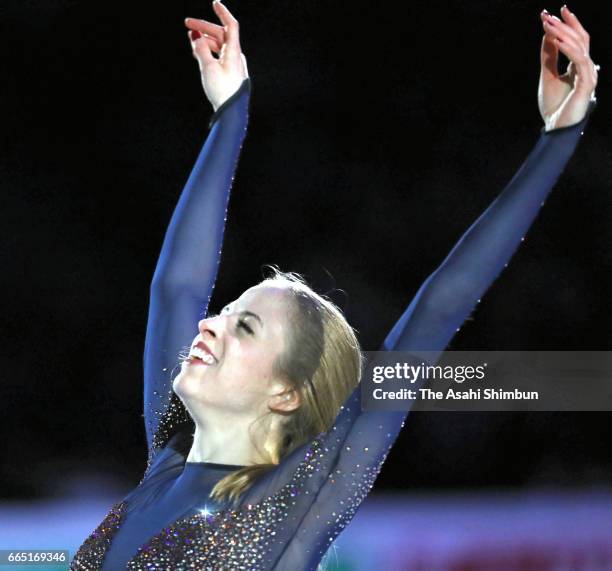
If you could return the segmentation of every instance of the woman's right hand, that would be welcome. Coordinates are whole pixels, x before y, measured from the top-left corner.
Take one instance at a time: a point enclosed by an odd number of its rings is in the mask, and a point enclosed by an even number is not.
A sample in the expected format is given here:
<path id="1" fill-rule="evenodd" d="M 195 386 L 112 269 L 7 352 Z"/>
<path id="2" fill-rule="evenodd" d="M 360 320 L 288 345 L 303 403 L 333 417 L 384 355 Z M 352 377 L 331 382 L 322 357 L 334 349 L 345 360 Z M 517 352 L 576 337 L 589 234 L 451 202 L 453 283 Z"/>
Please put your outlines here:
<path id="1" fill-rule="evenodd" d="M 194 56 L 198 62 L 201 74 L 202 86 L 215 112 L 232 94 L 236 92 L 248 74 L 246 59 L 241 50 L 239 38 L 239 26 L 238 22 L 221 2 L 216 0 L 211 4 L 223 26 L 199 19 L 186 18 L 185 21 Z M 218 59 L 214 57 L 213 53 L 217 54 Z"/>

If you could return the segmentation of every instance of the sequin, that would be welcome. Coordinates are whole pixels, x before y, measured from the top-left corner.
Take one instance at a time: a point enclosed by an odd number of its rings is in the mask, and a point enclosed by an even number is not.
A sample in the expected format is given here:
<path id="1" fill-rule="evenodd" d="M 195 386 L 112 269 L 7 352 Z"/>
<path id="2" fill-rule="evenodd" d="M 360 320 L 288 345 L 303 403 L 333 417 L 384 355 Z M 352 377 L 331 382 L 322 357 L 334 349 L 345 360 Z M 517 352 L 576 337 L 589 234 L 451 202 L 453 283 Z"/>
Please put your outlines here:
<path id="1" fill-rule="evenodd" d="M 321 458 L 321 444 L 319 440 L 314 440 L 291 481 L 281 488 L 279 492 L 255 504 L 248 504 L 237 509 L 225 509 L 212 514 L 198 514 L 178 520 L 163 530 L 138 549 L 137 554 L 128 562 L 127 569 L 134 571 L 182 570 L 187 569 L 216 569 L 249 570 L 268 569 L 272 563 L 266 558 L 272 551 L 278 526 L 288 518 L 289 512 L 306 479 L 316 470 Z M 123 501 L 113 506 L 103 521 L 81 546 L 71 563 L 71 570 L 92 570 L 101 568 L 107 548 L 118 530 L 126 514 L 127 502 Z"/>
<path id="2" fill-rule="evenodd" d="M 156 453 L 165 446 L 172 435 L 179 431 L 182 427 L 189 426 L 193 426 L 193 421 L 179 397 L 171 390 L 168 397 L 169 403 L 162 415 L 153 439 L 151 448 L 148 455 L 146 468 L 143 477 L 140 482 L 140 485 L 147 476 L 151 468 L 153 459 Z"/>
<path id="3" fill-rule="evenodd" d="M 123 520 L 125 514 L 126 502 L 122 501 L 114 505 L 101 523 L 85 541 L 81 546 L 70 564 L 70 569 L 74 571 L 100 569 L 106 552 L 115 534 L 118 530 Z"/>
<path id="4" fill-rule="evenodd" d="M 269 570 L 275 567 L 286 545 L 288 531 L 291 536 L 306 529 L 302 526 L 304 514 L 295 506 L 300 499 L 310 506 L 324 481 L 332 485 L 335 492 L 334 505 L 328 505 L 329 511 L 314 512 L 315 520 L 326 523 L 311 534 L 319 540 L 308 552 L 309 557 L 322 557 L 332 542 L 353 517 L 361 503 L 371 489 L 395 437 L 393 432 L 385 432 L 386 438 L 374 449 L 370 446 L 362 445 L 361 450 L 374 454 L 367 464 L 350 462 L 351 470 L 339 469 L 335 464 L 340 452 L 353 459 L 355 452 L 349 445 L 336 443 L 336 434 L 350 430 L 358 413 L 356 404 L 352 409 L 347 407 L 334 426 L 339 430 L 320 435 L 304 448 L 305 452 L 290 480 L 275 493 L 258 502 L 212 512 L 198 511 L 193 515 L 176 520 L 140 547 L 126 566 L 131 571 L 148 571 L 200 569 L 211 570 Z M 71 570 L 96 570 L 101 568 L 105 555 L 127 512 L 128 502 L 124 500 L 114 505 L 100 525 L 83 543 L 71 563 Z M 167 441 L 177 423 L 181 422 L 184 410 L 170 402 L 154 440 L 158 446 Z M 357 391 L 349 401 L 360 402 Z M 151 469 L 151 454 L 147 470 Z M 376 426 L 383 427 L 377 420 Z"/>

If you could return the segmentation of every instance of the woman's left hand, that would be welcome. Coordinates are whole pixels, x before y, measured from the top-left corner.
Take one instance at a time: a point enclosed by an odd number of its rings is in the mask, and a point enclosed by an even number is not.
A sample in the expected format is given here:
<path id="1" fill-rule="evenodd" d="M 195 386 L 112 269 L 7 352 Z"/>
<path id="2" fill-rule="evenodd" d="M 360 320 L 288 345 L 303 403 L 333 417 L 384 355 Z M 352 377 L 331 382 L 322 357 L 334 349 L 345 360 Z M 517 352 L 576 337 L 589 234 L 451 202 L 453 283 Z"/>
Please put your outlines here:
<path id="1" fill-rule="evenodd" d="M 538 106 L 547 131 L 577 123 L 584 118 L 590 101 L 594 99 L 598 76 L 598 68 L 591 59 L 589 52 L 590 37 L 575 15 L 564 6 L 560 9 L 563 21 L 545 11 L 540 14 L 545 32 L 541 48 L 541 67 L 538 90 Z M 558 57 L 559 49 L 570 61 L 567 71 L 561 76 L 558 71 Z"/>

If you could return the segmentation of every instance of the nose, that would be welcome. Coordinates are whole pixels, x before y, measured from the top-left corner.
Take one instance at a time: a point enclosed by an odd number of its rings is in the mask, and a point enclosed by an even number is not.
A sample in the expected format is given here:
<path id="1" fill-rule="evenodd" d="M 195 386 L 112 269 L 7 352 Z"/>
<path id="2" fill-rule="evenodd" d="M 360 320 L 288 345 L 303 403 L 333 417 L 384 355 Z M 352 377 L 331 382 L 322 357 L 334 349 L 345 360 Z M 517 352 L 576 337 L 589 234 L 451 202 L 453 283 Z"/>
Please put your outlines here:
<path id="1" fill-rule="evenodd" d="M 217 338 L 220 334 L 223 326 L 222 323 L 223 317 L 218 315 L 216 316 L 203 319 L 198 322 L 198 328 L 200 333 L 203 338 L 207 336 L 210 337 Z"/>

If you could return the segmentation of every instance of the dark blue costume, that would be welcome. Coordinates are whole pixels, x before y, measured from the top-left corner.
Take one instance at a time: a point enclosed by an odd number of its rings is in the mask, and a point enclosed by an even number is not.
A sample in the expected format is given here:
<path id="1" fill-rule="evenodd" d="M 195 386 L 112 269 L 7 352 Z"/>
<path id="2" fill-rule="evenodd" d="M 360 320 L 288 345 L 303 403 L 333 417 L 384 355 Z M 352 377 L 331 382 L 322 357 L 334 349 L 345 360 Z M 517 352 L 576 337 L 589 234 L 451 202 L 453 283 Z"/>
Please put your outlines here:
<path id="1" fill-rule="evenodd" d="M 215 112 L 210 123 L 210 131 L 170 222 L 150 290 L 150 308 L 144 355 L 144 412 L 149 453 L 147 469 L 139 485 L 111 509 L 105 519 L 85 541 L 71 563 L 71 569 L 136 569 L 149 570 L 216 569 L 314 570 L 336 536 L 343 530 L 370 489 L 404 421 L 405 412 L 364 412 L 360 409 L 360 386 L 347 399 L 331 429 L 289 454 L 277 467 L 257 480 L 243 495 L 237 505 L 212 501 L 208 496 L 215 483 L 238 466 L 186 462 L 191 435 L 179 429 L 189 416 L 170 388 L 180 352 L 189 347 L 197 333 L 197 323 L 206 313 L 217 273 L 230 188 L 247 127 L 251 83 L 249 79 Z M 582 122 L 547 132 L 543 128 L 532 152 L 501 194 L 467 231 L 441 265 L 427 278 L 382 345 L 384 350 L 424 350 L 441 352 L 512 256 L 575 149 L 596 103 L 592 101 Z"/>

